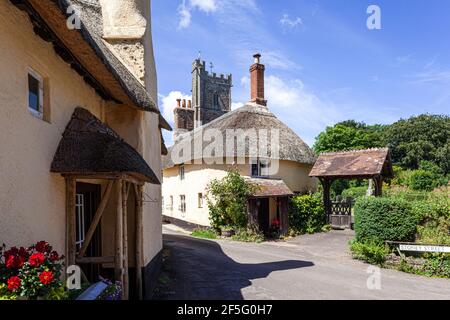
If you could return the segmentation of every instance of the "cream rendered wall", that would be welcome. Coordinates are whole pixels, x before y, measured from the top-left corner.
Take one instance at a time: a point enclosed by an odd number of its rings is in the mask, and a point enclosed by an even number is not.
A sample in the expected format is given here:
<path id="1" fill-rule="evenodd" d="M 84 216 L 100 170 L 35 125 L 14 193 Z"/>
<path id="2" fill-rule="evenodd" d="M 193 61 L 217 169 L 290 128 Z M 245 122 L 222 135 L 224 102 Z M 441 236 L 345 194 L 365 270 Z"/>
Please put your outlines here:
<path id="1" fill-rule="evenodd" d="M 203 208 L 198 208 L 198 193 L 205 195 L 208 183 L 214 179 L 220 179 L 226 176 L 228 170 L 232 168 L 236 169 L 243 176 L 251 176 L 251 167 L 247 158 L 246 164 L 234 165 L 217 164 L 215 165 L 199 165 L 191 164 L 185 165 L 185 180 L 180 180 L 178 166 L 164 170 L 164 174 L 162 190 L 164 200 L 163 215 L 196 224 L 210 226 L 208 209 L 205 201 Z M 278 173 L 272 176 L 272 178 L 278 178 L 283 180 L 293 192 L 302 192 L 313 191 L 317 188 L 315 180 L 308 177 L 311 167 L 309 166 L 290 161 L 280 161 Z M 270 215 L 272 221 L 276 216 L 276 200 L 271 198 L 270 207 Z M 186 213 L 184 214 L 179 210 L 180 200 L 180 195 L 186 195 Z M 169 209 L 169 202 L 170 196 L 174 197 L 173 211 Z"/>
<path id="2" fill-rule="evenodd" d="M 65 180 L 58 174 L 49 173 L 51 163 L 65 127 L 69 121 L 75 107 L 82 106 L 103 120 L 103 101 L 90 86 L 55 53 L 51 45 L 34 34 L 28 16 L 6 1 L 0 1 L 0 176 L 0 242 L 9 245 L 26 246 L 40 240 L 47 240 L 62 254 L 65 249 Z M 50 86 L 50 123 L 33 117 L 28 110 L 28 84 L 27 73 L 29 66 L 48 79 Z"/>

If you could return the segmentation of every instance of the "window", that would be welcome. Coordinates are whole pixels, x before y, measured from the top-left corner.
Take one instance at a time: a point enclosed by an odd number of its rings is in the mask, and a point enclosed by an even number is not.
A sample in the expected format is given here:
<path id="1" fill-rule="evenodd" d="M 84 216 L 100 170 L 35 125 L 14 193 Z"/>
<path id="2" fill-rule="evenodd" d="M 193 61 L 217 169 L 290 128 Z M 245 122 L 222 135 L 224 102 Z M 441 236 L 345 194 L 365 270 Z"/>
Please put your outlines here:
<path id="1" fill-rule="evenodd" d="M 173 202 L 174 204 L 173 196 L 170 196 L 169 200 L 168 209 L 171 211 L 173 211 Z"/>
<path id="2" fill-rule="evenodd" d="M 198 208 L 203 208 L 204 202 L 204 198 L 202 193 L 198 193 Z"/>
<path id="3" fill-rule="evenodd" d="M 179 168 L 179 174 L 180 180 L 184 180 L 185 178 L 185 169 L 184 165 L 180 165 Z"/>
<path id="4" fill-rule="evenodd" d="M 85 205 L 84 200 L 84 195 L 82 194 L 77 194 L 76 197 L 76 202 L 75 206 L 76 210 L 76 247 L 78 251 L 82 246 L 84 242 L 85 238 L 85 214 L 84 209 Z"/>
<path id="5" fill-rule="evenodd" d="M 216 92 L 213 97 L 213 108 L 216 110 L 220 110 L 219 97 L 219 96 Z"/>
<path id="6" fill-rule="evenodd" d="M 30 69 L 28 72 L 28 106 L 31 113 L 35 116 L 41 119 L 44 119 L 44 81 L 42 77 L 36 72 Z"/>
<path id="7" fill-rule="evenodd" d="M 268 177 L 269 175 L 269 161 L 267 160 L 253 160 L 251 163 L 251 176 L 254 177 Z"/>
<path id="8" fill-rule="evenodd" d="M 165 204 L 164 200 L 164 196 L 162 196 L 161 199 L 161 205 L 164 210 L 164 202 Z"/>
<path id="9" fill-rule="evenodd" d="M 186 196 L 184 195 L 180 195 L 180 211 L 183 213 L 187 212 L 186 211 Z"/>

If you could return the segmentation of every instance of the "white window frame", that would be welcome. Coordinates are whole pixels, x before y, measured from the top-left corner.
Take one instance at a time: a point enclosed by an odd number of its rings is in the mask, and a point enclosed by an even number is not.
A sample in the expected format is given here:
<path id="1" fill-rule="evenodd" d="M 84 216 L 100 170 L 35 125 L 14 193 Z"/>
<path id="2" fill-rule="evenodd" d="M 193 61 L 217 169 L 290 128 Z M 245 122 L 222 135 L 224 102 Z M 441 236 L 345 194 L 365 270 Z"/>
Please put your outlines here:
<path id="1" fill-rule="evenodd" d="M 85 222 L 84 201 L 84 195 L 82 194 L 76 194 L 76 202 L 75 206 L 76 210 L 76 221 L 79 226 L 77 235 L 78 241 L 76 241 L 76 248 L 79 249 L 81 248 L 85 240 L 86 231 L 85 228 Z"/>
<path id="2" fill-rule="evenodd" d="M 169 199 L 170 199 L 169 206 L 169 210 L 172 211 L 173 211 L 174 201 L 174 197 L 171 195 Z"/>
<path id="3" fill-rule="evenodd" d="M 203 208 L 204 206 L 204 198 L 203 193 L 198 193 L 198 208 Z"/>
<path id="4" fill-rule="evenodd" d="M 181 213 L 186 213 L 186 195 L 180 195 L 180 206 L 179 208 Z"/>
<path id="5" fill-rule="evenodd" d="M 28 68 L 27 79 L 27 84 L 28 82 L 27 89 L 27 94 L 28 96 L 30 92 L 28 76 L 30 76 L 30 75 L 34 78 L 39 82 L 39 104 L 38 106 L 39 110 L 32 109 L 29 105 L 29 96 L 26 97 L 28 97 L 27 101 L 28 107 L 29 112 L 34 116 L 42 120 L 44 119 L 44 78 L 37 72 L 31 68 Z"/>

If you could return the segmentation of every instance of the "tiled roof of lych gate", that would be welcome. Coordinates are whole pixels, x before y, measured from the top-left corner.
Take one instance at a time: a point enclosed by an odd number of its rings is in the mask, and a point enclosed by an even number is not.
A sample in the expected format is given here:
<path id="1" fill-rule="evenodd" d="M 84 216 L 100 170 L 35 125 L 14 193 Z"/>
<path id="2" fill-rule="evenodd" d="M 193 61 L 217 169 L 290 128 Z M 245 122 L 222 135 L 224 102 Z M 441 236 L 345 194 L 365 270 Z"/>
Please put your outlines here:
<path id="1" fill-rule="evenodd" d="M 378 149 L 374 149 L 350 151 L 344 152 L 324 153 L 319 156 L 310 174 L 311 177 L 368 177 L 378 175 L 382 175 L 385 177 L 390 177 L 393 175 L 389 149 L 387 148 L 382 148 Z"/>

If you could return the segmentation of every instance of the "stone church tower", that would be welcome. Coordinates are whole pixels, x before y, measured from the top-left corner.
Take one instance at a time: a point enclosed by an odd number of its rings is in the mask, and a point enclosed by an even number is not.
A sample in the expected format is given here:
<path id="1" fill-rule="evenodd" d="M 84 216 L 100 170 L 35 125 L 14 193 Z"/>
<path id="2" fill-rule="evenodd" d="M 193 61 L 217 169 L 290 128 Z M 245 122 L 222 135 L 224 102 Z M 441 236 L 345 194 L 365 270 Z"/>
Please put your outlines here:
<path id="1" fill-rule="evenodd" d="M 178 136 L 210 122 L 230 111 L 231 111 L 231 102 L 232 74 L 226 76 L 222 74 L 211 73 L 206 70 L 206 63 L 197 58 L 193 63 L 192 70 L 192 101 L 177 100 L 177 106 L 174 111 L 175 119 L 175 124 L 174 137 L 176 141 Z"/>

